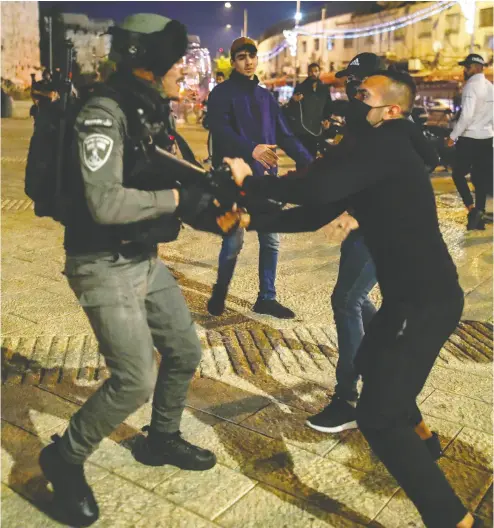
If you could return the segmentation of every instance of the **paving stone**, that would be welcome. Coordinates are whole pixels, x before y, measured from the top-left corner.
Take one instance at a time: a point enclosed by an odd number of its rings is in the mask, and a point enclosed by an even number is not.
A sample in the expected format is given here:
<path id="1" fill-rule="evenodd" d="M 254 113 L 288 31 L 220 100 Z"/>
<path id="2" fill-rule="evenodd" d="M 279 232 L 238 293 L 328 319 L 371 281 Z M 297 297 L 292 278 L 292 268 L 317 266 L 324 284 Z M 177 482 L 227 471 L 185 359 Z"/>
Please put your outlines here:
<path id="1" fill-rule="evenodd" d="M 491 404 L 493 400 L 493 386 L 492 379 L 479 377 L 469 372 L 464 372 L 446 368 L 439 366 L 435 366 L 431 372 L 427 380 L 427 386 L 458 394 L 462 394 L 471 398 L 475 398 Z"/>
<path id="2" fill-rule="evenodd" d="M 51 528 L 67 526 L 52 519 L 33 505 L 27 499 L 16 493 L 12 493 L 6 500 L 2 502 L 1 518 L 2 526 L 9 528 L 15 528 L 23 526 L 27 526 L 35 528 Z"/>
<path id="3" fill-rule="evenodd" d="M 156 495 L 136 485 L 113 474 L 109 474 L 108 476 L 99 481 L 92 487 L 100 508 L 100 518 L 96 523 L 92 525 L 96 528 L 105 527 L 111 528 L 116 527 L 128 527 L 135 526 L 138 521 L 146 514 L 152 511 L 162 503 L 162 499 Z"/>
<path id="4" fill-rule="evenodd" d="M 312 504 L 265 485 L 257 486 L 223 514 L 214 521 L 224 528 L 258 528 L 262 527 L 277 528 L 309 528 L 325 528 L 329 527 L 340 528 L 347 528 L 361 526 L 353 520 L 345 518 L 335 513 L 331 513 L 318 508 Z"/>
<path id="5" fill-rule="evenodd" d="M 421 406 L 421 411 L 425 413 L 470 427 L 490 433 L 492 430 L 492 406 L 486 403 L 473 399 L 440 390 L 436 390 Z"/>
<path id="6" fill-rule="evenodd" d="M 425 528 L 420 515 L 411 501 L 401 489 L 393 497 L 390 501 L 376 517 L 376 522 L 387 528 Z"/>
<path id="7" fill-rule="evenodd" d="M 164 500 L 154 507 L 151 511 L 144 513 L 143 517 L 135 524 L 135 528 L 213 528 L 217 526 L 203 518 L 188 511 L 170 502 Z"/>
<path id="8" fill-rule="evenodd" d="M 22 335 L 26 335 L 26 329 L 31 328 L 35 326 L 35 322 L 15 315 L 6 313 L 2 313 L 1 319 L 2 333 L 3 337 L 10 334 Z"/>
<path id="9" fill-rule="evenodd" d="M 440 458 L 439 465 L 447 479 L 465 506 L 470 510 L 475 510 L 479 505 L 492 483 L 492 472 L 483 471 L 450 459 L 447 457 Z"/>
<path id="10" fill-rule="evenodd" d="M 155 488 L 154 492 L 177 504 L 181 505 L 194 512 L 212 520 L 231 506 L 256 485 L 255 481 L 239 473 L 218 464 L 210 470 L 201 472 L 187 471 L 179 471 L 167 479 Z"/>
<path id="11" fill-rule="evenodd" d="M 335 446 L 341 439 L 339 435 L 323 434 L 317 432 L 309 428 L 305 423 L 310 414 L 295 408 L 271 404 L 240 423 L 241 425 L 275 439 L 282 439 L 287 443 L 315 454 L 322 456 Z"/>
<path id="12" fill-rule="evenodd" d="M 339 511 L 344 512 L 353 516 L 357 515 L 360 522 L 370 522 L 388 501 L 399 487 L 390 476 L 383 477 L 350 468 L 326 458 L 323 463 L 316 461 L 309 466 L 302 478 L 304 484 L 312 493 L 316 493 L 339 503 Z M 318 505 L 322 506 L 318 500 Z"/>
<path id="13" fill-rule="evenodd" d="M 60 398 L 48 392 L 33 386 L 13 386 L 2 392 L 2 419 L 27 431 L 38 434 L 44 431 L 52 429 L 56 426 L 63 423 L 67 420 L 78 410 L 77 406 Z"/>
<path id="14" fill-rule="evenodd" d="M 187 404 L 192 407 L 236 423 L 238 423 L 245 419 L 270 403 L 269 399 L 220 382 L 204 378 L 194 380 L 188 393 Z"/>
<path id="15" fill-rule="evenodd" d="M 371 450 L 367 442 L 359 430 L 351 430 L 341 434 L 341 440 L 326 456 L 326 458 L 333 461 L 358 470 L 373 474 L 382 478 L 390 478 L 389 473 L 385 467 Z"/>
<path id="16" fill-rule="evenodd" d="M 457 435 L 461 431 L 462 426 L 456 423 L 422 413 L 424 420 L 428 426 L 432 431 L 437 432 L 439 437 L 440 443 L 443 449 L 445 449 Z"/>
<path id="17" fill-rule="evenodd" d="M 493 490 L 492 486 L 491 486 L 479 505 L 479 506 L 476 512 L 477 515 L 482 518 L 487 528 L 492 527 L 493 523 Z"/>
<path id="18" fill-rule="evenodd" d="M 448 447 L 446 451 L 447 457 L 486 471 L 492 471 L 493 467 L 492 461 L 493 455 L 493 436 L 490 434 L 464 427 L 459 434 Z"/>
<path id="19" fill-rule="evenodd" d="M 74 314 L 80 313 L 81 309 L 78 303 L 72 299 L 66 299 L 58 297 L 55 302 L 49 303 L 44 303 L 34 297 L 29 304 L 17 304 L 11 312 L 15 315 L 38 323 L 42 323 L 50 319 L 64 317 L 70 318 Z"/>
<path id="20" fill-rule="evenodd" d="M 1 487 L 1 493 L 0 493 L 2 504 L 3 504 L 6 499 L 11 496 L 15 493 L 10 487 L 6 485 L 2 482 Z"/>
<path id="21" fill-rule="evenodd" d="M 118 475 L 143 487 L 151 491 L 158 485 L 178 472 L 178 468 L 169 465 L 157 467 L 146 466 L 138 462 L 125 456 L 123 464 L 114 468 L 113 472 Z"/>
<path id="22" fill-rule="evenodd" d="M 52 496 L 47 487 L 47 482 L 42 475 L 38 462 L 39 453 L 46 444 L 42 439 L 2 420 L 2 438 L 1 459 L 2 481 L 15 491 L 25 497 L 38 504 L 50 502 Z"/>
<path id="23" fill-rule="evenodd" d="M 134 444 L 131 440 L 123 445 L 121 445 L 109 438 L 105 438 L 100 444 L 98 448 L 92 453 L 88 459 L 88 461 L 104 468 L 110 471 L 118 471 L 118 468 L 121 468 L 125 466 L 133 466 L 135 461 L 132 455 L 130 447 Z"/>

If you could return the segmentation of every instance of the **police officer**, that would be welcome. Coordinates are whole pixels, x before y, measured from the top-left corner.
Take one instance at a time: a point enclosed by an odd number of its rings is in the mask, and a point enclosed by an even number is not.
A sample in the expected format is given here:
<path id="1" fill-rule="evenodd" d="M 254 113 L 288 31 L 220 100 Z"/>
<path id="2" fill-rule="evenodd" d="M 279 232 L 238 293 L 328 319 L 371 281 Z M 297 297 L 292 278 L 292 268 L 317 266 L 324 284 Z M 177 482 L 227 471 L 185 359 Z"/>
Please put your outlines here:
<path id="1" fill-rule="evenodd" d="M 53 485 L 55 498 L 71 526 L 88 526 L 98 519 L 98 505 L 84 475 L 83 464 L 95 448 L 122 422 L 153 396 L 151 424 L 143 429 L 149 432 L 137 442 L 133 454 L 139 462 L 154 466 L 169 464 L 191 470 L 208 470 L 216 464 L 215 454 L 188 443 L 180 434 L 180 424 L 188 388 L 201 356 L 201 347 L 186 303 L 171 273 L 157 257 L 157 243 L 176 239 L 182 219 L 193 220 L 210 205 L 212 198 L 197 188 L 179 189 L 172 177 L 166 189 L 167 176 L 147 162 L 142 137 L 166 147 L 169 136 L 168 100 L 178 96 L 178 83 L 181 73 L 177 63 L 185 53 L 188 41 L 185 27 L 177 21 L 150 14 L 135 14 L 113 29 L 111 57 L 117 64 L 117 71 L 101 89 L 94 92 L 78 114 L 75 125 L 72 157 L 74 165 L 70 183 L 72 201 L 65 220 L 66 277 L 90 322 L 111 375 L 72 418 L 62 437 L 54 436 L 52 443 L 41 451 L 40 464 L 44 474 Z M 154 348 L 161 354 L 161 362 L 156 382 Z"/>

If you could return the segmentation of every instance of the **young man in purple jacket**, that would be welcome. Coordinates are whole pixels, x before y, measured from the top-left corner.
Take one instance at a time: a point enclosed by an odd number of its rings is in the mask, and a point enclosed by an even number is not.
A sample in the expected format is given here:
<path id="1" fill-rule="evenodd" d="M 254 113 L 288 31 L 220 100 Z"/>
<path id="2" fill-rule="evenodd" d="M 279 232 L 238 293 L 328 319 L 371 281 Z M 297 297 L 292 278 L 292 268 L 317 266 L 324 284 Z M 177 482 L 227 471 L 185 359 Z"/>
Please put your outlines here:
<path id="1" fill-rule="evenodd" d="M 255 74 L 258 62 L 256 45 L 254 41 L 243 36 L 233 42 L 231 48 L 231 63 L 234 69 L 229 79 L 214 88 L 210 95 L 208 113 L 213 145 L 213 166 L 217 167 L 221 164 L 224 157 L 241 158 L 249 164 L 255 177 L 262 177 L 266 174 L 277 175 L 278 157 L 274 149 L 279 146 L 301 167 L 308 165 L 314 159 L 291 131 L 284 118 L 277 103 L 268 90 L 259 86 L 259 80 Z M 279 303 L 276 299 L 275 283 L 279 243 L 279 235 L 275 233 L 259 233 L 260 254 L 259 259 L 259 294 L 253 310 L 258 313 L 286 319 L 296 317 L 293 312 Z M 209 313 L 218 316 L 223 313 L 228 289 L 233 275 L 238 255 L 243 245 L 244 229 L 238 229 L 235 233 L 224 237 L 219 258 L 218 275 L 208 307 Z"/>

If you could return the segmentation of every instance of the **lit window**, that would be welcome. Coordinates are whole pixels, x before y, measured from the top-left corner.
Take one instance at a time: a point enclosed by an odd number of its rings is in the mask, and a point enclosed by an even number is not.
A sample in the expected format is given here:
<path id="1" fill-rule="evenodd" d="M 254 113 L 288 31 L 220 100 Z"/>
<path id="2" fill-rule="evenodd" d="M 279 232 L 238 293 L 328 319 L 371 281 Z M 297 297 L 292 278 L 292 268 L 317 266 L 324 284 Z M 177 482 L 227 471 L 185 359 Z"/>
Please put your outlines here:
<path id="1" fill-rule="evenodd" d="M 432 35 L 433 23 L 432 19 L 425 19 L 427 20 L 423 20 L 418 23 L 419 34 L 419 38 L 424 38 L 431 37 Z"/>
<path id="2" fill-rule="evenodd" d="M 485 8 L 480 10 L 479 28 L 480 27 L 492 27 L 494 24 L 494 7 L 489 7 L 491 8 Z"/>
<path id="3" fill-rule="evenodd" d="M 396 41 L 404 41 L 406 36 L 406 32 L 405 28 L 400 28 L 393 32 L 393 39 Z"/>
<path id="4" fill-rule="evenodd" d="M 446 34 L 453 34 L 459 33 L 460 25 L 460 14 L 449 14 L 447 15 L 446 16 Z"/>

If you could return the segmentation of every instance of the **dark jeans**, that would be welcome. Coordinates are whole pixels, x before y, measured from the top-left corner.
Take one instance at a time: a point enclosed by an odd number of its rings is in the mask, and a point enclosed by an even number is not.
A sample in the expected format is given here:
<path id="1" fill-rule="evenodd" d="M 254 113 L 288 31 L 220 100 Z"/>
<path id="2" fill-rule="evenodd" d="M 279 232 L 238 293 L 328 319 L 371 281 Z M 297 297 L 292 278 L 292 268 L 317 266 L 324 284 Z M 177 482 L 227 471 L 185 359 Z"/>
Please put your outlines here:
<path id="1" fill-rule="evenodd" d="M 336 371 L 336 384 L 335 394 L 346 401 L 356 401 L 358 397 L 357 384 L 359 377 L 354 368 L 355 357 L 369 323 L 376 313 L 376 309 L 367 296 L 377 283 L 375 266 L 359 230 L 351 232 L 342 244 L 338 278 L 332 295 L 331 300 L 337 332 L 339 356 Z"/>
<path id="2" fill-rule="evenodd" d="M 188 307 L 172 274 L 153 252 L 129 257 L 107 253 L 67 257 L 65 271 L 69 284 L 87 315 L 111 375 L 72 417 L 62 440 L 62 454 L 68 462 L 83 463 L 100 442 L 154 394 L 151 425 L 156 431 L 173 433 L 179 430 L 189 384 L 201 359 L 201 348 Z M 162 358 L 158 374 L 157 372 L 154 348 L 158 350 Z"/>
<path id="3" fill-rule="evenodd" d="M 357 408 L 357 421 L 360 429 L 374 451 L 417 507 L 426 526 L 436 528 L 453 528 L 466 514 L 466 510 L 450 486 L 439 467 L 432 459 L 425 444 L 413 430 L 418 420 L 416 399 L 423 387 L 442 346 L 459 322 L 463 307 L 463 294 L 457 285 L 449 296 L 407 304 L 383 300 L 383 305 L 370 324 L 356 358 L 356 368 L 363 378 L 363 389 Z"/>
<path id="4" fill-rule="evenodd" d="M 456 143 L 455 162 L 452 176 L 457 189 L 466 207 L 473 206 L 474 202 L 465 176 L 470 173 L 471 177 L 471 181 L 475 188 L 475 207 L 481 211 L 485 211 L 486 197 L 487 194 L 492 195 L 493 189 L 493 138 L 485 139 L 475 139 L 464 137 L 460 137 Z"/>
<path id="5" fill-rule="evenodd" d="M 260 248 L 259 259 L 259 293 L 258 298 L 262 300 L 272 300 L 276 298 L 275 283 L 279 248 L 279 235 L 275 233 L 258 233 L 259 244 Z M 232 279 L 238 256 L 243 246 L 245 229 L 239 229 L 231 235 L 224 236 L 219 257 L 219 262 L 216 287 L 227 290 Z"/>

